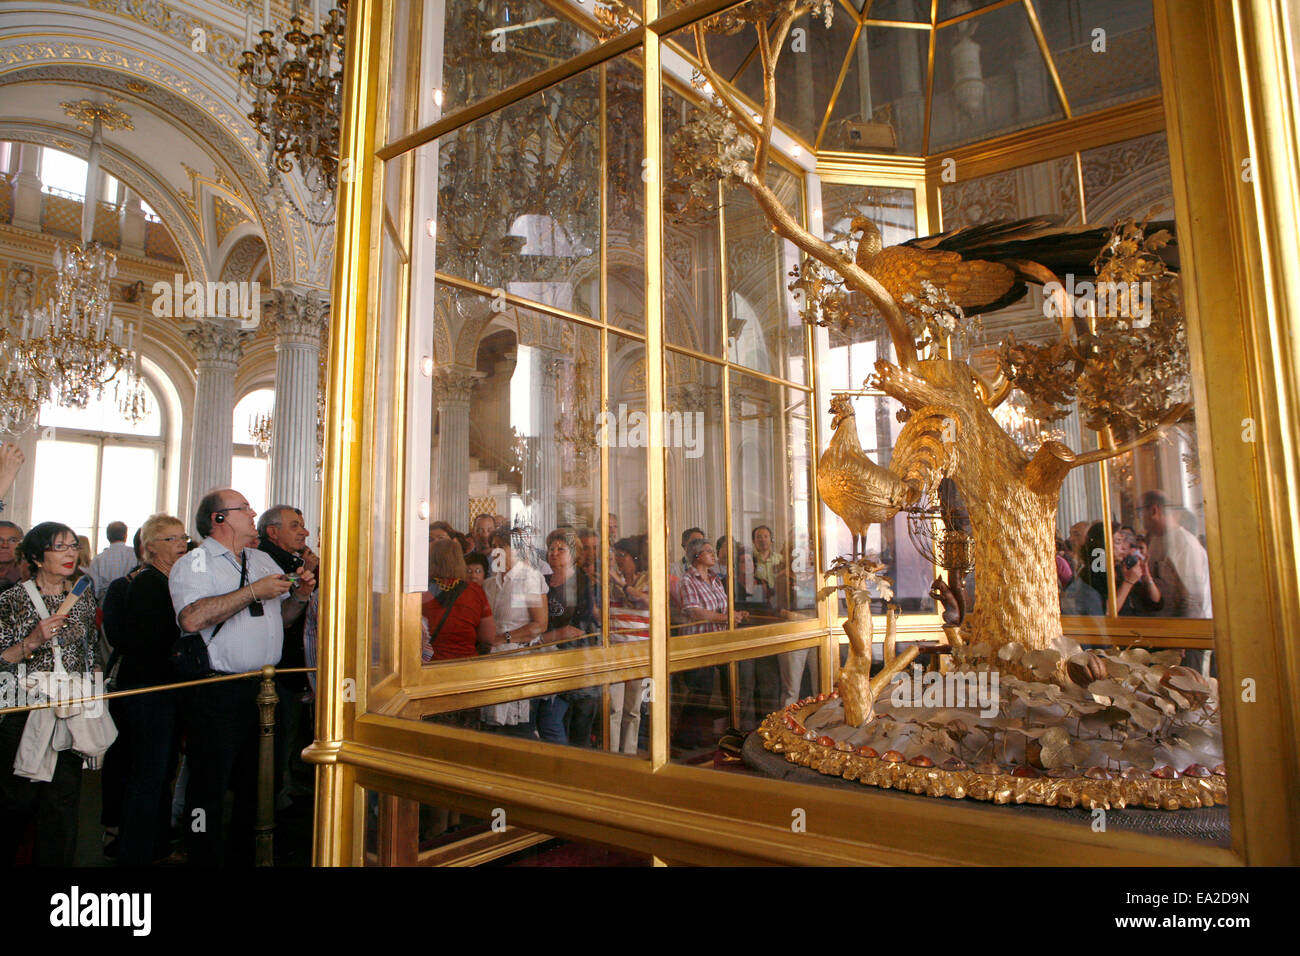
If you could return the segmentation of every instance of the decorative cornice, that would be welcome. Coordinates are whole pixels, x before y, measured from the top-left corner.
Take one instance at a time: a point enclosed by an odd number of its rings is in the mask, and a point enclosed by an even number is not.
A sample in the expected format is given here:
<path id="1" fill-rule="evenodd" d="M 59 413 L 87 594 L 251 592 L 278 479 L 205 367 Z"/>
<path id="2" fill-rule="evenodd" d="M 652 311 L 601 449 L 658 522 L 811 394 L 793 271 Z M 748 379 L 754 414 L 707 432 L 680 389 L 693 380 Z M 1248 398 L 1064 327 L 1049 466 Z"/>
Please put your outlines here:
<path id="1" fill-rule="evenodd" d="M 467 402 L 472 398 L 472 393 L 483 373 L 460 366 L 444 366 L 434 370 L 433 379 L 433 390 L 435 401 L 439 405 L 454 402 Z"/>
<path id="2" fill-rule="evenodd" d="M 328 324 L 330 304 L 327 298 L 317 292 L 302 293 L 287 289 L 276 289 L 265 296 L 262 305 L 262 323 L 271 334 L 275 335 L 277 347 L 289 344 L 319 346 L 322 333 Z"/>
<path id="3" fill-rule="evenodd" d="M 211 368 L 235 370 L 243 353 L 245 344 L 252 338 L 253 332 L 241 329 L 233 320 L 214 319 L 196 322 L 184 329 L 185 338 L 195 355 L 199 368 Z"/>

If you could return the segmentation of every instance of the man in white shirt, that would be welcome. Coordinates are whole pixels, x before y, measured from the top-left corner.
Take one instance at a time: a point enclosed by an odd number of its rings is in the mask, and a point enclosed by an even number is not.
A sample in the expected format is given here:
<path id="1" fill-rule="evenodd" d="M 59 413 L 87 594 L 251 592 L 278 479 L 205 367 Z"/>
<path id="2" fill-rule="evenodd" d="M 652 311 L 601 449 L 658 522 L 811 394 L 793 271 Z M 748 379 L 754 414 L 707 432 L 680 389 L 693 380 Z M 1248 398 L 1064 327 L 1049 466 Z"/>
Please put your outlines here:
<path id="1" fill-rule="evenodd" d="M 313 573 L 301 567 L 294 578 L 284 575 L 271 557 L 258 549 L 253 510 L 243 495 L 229 488 L 204 495 L 196 514 L 196 530 L 205 537 L 201 545 L 177 561 L 169 575 L 169 589 L 181 631 L 202 633 L 214 673 L 242 673 L 280 662 L 285 625 L 300 617 L 316 584 Z M 232 828 L 239 838 L 239 848 L 228 856 L 235 863 L 248 859 L 255 808 L 258 741 L 257 680 L 247 679 L 190 687 L 183 706 L 189 771 L 185 815 L 190 863 L 217 866 L 228 861 L 227 844 L 223 837 L 222 807 L 226 789 L 233 789 L 235 798 Z"/>
<path id="2" fill-rule="evenodd" d="M 105 530 L 110 545 L 92 560 L 89 567 L 89 573 L 93 581 L 97 601 L 101 604 L 109 586 L 113 581 L 128 574 L 139 563 L 133 548 L 126 543 L 128 526 L 122 521 L 114 521 L 109 523 Z"/>
<path id="3" fill-rule="evenodd" d="M 1149 560 L 1155 569 L 1154 575 L 1165 597 L 1166 612 L 1172 616 L 1195 618 L 1211 618 L 1212 612 L 1208 557 L 1205 549 L 1195 537 L 1178 523 L 1164 493 L 1158 490 L 1144 492 L 1140 511 L 1149 540 Z"/>

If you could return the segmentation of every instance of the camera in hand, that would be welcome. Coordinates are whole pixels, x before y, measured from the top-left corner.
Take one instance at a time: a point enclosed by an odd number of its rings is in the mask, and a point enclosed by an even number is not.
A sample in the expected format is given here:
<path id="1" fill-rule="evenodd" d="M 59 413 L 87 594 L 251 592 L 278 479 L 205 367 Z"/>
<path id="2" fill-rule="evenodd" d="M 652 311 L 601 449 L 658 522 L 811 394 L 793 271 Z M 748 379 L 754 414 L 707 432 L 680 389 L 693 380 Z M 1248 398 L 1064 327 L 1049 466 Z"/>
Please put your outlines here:
<path id="1" fill-rule="evenodd" d="M 1136 554 L 1128 554 L 1124 560 L 1124 567 L 1130 569 L 1137 565 L 1140 559 Z"/>

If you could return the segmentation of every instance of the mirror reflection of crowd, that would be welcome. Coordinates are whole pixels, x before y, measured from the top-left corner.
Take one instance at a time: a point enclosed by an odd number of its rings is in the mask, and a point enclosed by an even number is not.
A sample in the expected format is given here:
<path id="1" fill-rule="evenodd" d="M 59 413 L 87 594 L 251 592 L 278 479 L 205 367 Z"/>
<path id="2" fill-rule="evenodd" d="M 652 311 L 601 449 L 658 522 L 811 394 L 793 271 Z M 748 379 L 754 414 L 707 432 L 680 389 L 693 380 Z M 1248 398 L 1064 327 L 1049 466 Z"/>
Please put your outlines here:
<path id="1" fill-rule="evenodd" d="M 534 546 L 531 533 L 509 527 L 504 516 L 480 514 L 465 536 L 442 520 L 431 523 L 429 534 L 429 586 L 422 604 L 422 660 L 426 663 L 485 655 L 544 652 L 601 645 L 603 588 L 608 586 L 609 640 L 612 645 L 648 640 L 650 592 L 648 535 L 618 538 L 618 517 L 607 516 L 613 546 L 602 547 L 600 534 L 592 528 L 556 528 L 546 535 L 544 551 Z M 683 556 L 671 564 L 669 578 L 670 634 L 675 637 L 727 629 L 731 616 L 728 575 L 734 573 L 736 627 L 806 618 L 815 614 L 815 579 L 810 560 L 787 561 L 785 554 L 798 554 L 799 541 L 792 538 L 784 555 L 775 545 L 771 527 L 758 524 L 751 533 L 749 547 L 722 539 L 712 545 L 698 527 L 683 535 Z M 526 738 L 633 754 L 648 747 L 649 679 L 637 678 L 609 685 L 608 733 L 598 725 L 602 704 L 601 687 L 578 687 L 524 700 L 508 701 L 428 719 Z M 816 687 L 817 662 L 814 650 L 801 650 L 737 662 L 737 699 L 740 724 L 749 730 L 771 711 Z M 712 665 L 672 675 L 672 720 L 676 747 L 693 749 L 717 742 L 719 713 L 730 714 L 731 688 L 726 665 Z"/>
<path id="2" fill-rule="evenodd" d="M 1114 575 L 1116 615 L 1191 618 L 1212 618 L 1208 555 L 1202 538 L 1196 534 L 1196 518 L 1186 507 L 1171 505 L 1163 491 L 1153 489 L 1142 494 L 1137 511 L 1142 530 L 1116 522 L 1111 525 L 1112 552 L 1108 555 L 1105 543 L 1105 527 L 1102 521 L 1081 521 L 1071 525 L 1067 539 L 1057 541 L 1056 563 L 1062 614 L 1101 616 L 1108 610 L 1110 578 Z M 1197 649 L 1185 652 L 1185 663 L 1201 667 L 1206 655 Z"/>

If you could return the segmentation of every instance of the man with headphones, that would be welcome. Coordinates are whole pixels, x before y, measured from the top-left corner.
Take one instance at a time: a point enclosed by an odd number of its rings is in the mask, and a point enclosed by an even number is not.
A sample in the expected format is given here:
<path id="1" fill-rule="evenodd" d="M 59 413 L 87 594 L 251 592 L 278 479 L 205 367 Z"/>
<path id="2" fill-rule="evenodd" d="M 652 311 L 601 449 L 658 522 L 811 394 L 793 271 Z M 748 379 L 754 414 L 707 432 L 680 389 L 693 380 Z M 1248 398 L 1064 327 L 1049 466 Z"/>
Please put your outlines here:
<path id="1" fill-rule="evenodd" d="M 229 488 L 205 494 L 198 507 L 195 525 L 204 542 L 175 563 L 169 577 L 169 589 L 181 631 L 202 634 L 214 674 L 246 673 L 281 661 L 285 626 L 301 617 L 315 584 L 314 574 L 302 567 L 292 576 L 284 574 L 271 557 L 258 549 L 255 513 L 243 495 Z M 257 680 L 246 679 L 189 687 L 183 709 L 189 777 L 184 821 L 190 862 L 199 865 L 251 862 L 252 830 L 255 814 L 258 750 Z M 225 790 L 234 790 L 233 840 L 224 840 L 222 815 Z"/>

